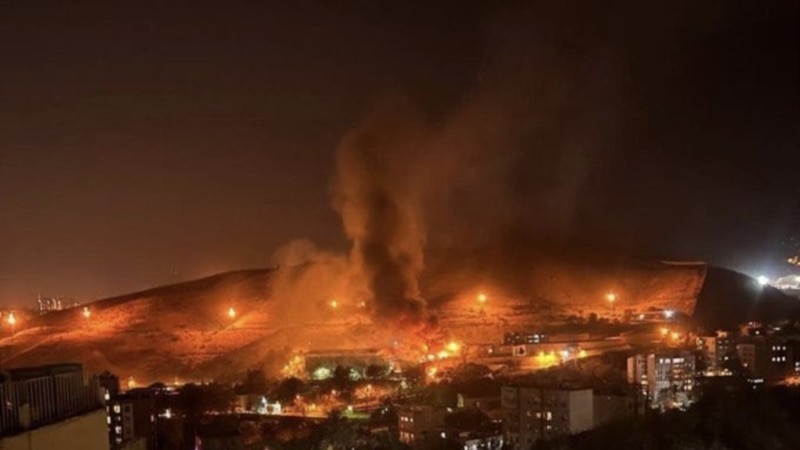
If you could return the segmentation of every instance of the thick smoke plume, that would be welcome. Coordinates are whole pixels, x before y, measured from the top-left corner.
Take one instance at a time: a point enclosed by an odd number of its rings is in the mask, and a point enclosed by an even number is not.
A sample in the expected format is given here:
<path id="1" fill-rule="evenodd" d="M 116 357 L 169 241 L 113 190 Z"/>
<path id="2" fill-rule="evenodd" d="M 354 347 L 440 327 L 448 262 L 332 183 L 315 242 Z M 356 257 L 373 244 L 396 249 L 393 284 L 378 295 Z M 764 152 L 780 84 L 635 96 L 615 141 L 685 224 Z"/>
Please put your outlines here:
<path id="1" fill-rule="evenodd" d="M 486 55 L 471 87 L 444 113 L 434 117 L 425 116 L 405 97 L 395 95 L 385 99 L 368 119 L 344 137 L 338 149 L 334 204 L 343 219 L 346 234 L 352 242 L 351 261 L 363 277 L 374 318 L 409 326 L 423 326 L 428 316 L 418 280 L 424 265 L 424 246 L 443 250 L 506 247 L 516 252 L 504 259 L 515 260 L 522 241 L 566 240 L 585 208 L 577 199 L 592 197 L 587 191 L 593 166 L 607 150 L 607 134 L 614 128 L 616 115 L 610 106 L 620 100 L 615 52 L 600 43 L 587 45 L 560 26 L 567 11 L 536 8 L 502 15 L 488 28 Z"/>
<path id="2" fill-rule="evenodd" d="M 425 240 L 425 231 L 420 204 L 420 188 L 415 183 L 420 158 L 423 154 L 426 138 L 423 122 L 410 104 L 393 98 L 385 101 L 367 121 L 344 138 L 338 148 L 334 203 L 342 218 L 346 234 L 353 243 L 351 261 L 360 271 L 369 292 L 367 301 L 376 319 L 405 327 L 418 328 L 426 322 L 425 303 L 420 294 L 418 277 L 423 267 L 423 247 Z"/>

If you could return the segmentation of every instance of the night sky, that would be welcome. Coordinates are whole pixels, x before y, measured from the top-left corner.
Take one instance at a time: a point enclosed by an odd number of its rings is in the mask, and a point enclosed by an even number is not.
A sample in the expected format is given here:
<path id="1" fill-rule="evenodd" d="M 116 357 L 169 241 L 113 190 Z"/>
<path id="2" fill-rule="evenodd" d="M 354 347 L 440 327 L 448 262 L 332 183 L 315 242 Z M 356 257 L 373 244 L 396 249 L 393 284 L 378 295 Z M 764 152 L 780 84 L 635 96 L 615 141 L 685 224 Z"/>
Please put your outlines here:
<path id="1" fill-rule="evenodd" d="M 468 113 L 472 121 L 492 128 L 479 156 L 470 172 L 479 184 L 463 182 L 447 197 L 448 218 L 430 217 L 430 247 L 489 241 L 502 227 L 531 235 L 595 241 L 635 254 L 661 258 L 702 260 L 752 273 L 779 273 L 780 240 L 800 226 L 800 5 L 790 0 L 749 2 L 579 2 L 557 6 L 519 2 L 406 2 L 256 2 L 177 7 L 128 5 L 7 2 L 0 17 L 0 304 L 31 304 L 39 293 L 88 300 L 234 269 L 270 266 L 276 249 L 295 238 L 309 238 L 323 248 L 347 249 L 340 219 L 330 204 L 335 149 L 347 131 L 359 125 L 387 91 L 410 99 L 434 129 Z"/>

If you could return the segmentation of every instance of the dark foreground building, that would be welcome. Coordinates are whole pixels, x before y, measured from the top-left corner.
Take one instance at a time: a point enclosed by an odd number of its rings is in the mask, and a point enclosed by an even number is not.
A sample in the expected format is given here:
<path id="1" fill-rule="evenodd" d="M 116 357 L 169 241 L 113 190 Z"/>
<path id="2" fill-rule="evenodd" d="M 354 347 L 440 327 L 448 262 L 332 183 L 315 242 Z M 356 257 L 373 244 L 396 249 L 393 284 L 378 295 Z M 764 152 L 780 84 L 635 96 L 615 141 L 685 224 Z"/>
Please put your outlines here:
<path id="1" fill-rule="evenodd" d="M 81 364 L 60 364 L 38 367 L 15 369 L 2 373 L 0 380 L 0 432 L 0 447 L 4 450 L 108 450 L 108 443 L 105 411 L 103 407 L 101 390 L 96 378 L 84 379 Z"/>

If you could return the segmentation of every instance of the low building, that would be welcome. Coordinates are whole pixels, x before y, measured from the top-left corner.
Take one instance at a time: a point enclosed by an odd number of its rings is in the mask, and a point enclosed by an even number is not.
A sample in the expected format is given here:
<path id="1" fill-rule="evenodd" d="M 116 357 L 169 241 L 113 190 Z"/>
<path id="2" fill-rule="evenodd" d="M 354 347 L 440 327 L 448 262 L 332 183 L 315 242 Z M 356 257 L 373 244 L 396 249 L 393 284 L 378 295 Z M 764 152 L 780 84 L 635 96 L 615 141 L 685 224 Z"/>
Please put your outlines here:
<path id="1" fill-rule="evenodd" d="M 7 450 L 73 450 L 109 450 L 106 428 L 106 418 L 102 405 L 102 391 L 95 377 L 85 381 L 80 364 L 60 364 L 55 365 L 9 370 L 0 381 L 0 404 L 5 405 L 0 410 L 0 448 Z"/>
<path id="2" fill-rule="evenodd" d="M 432 445 L 431 448 L 462 448 L 466 450 L 499 450 L 504 449 L 504 439 L 502 433 L 498 432 L 469 432 L 459 431 L 443 430 L 438 433 L 439 442 Z"/>
<path id="3" fill-rule="evenodd" d="M 503 386 L 501 397 L 502 406 L 505 412 L 504 429 L 505 443 L 512 449 L 527 449 L 536 441 L 577 433 L 591 429 L 594 425 L 593 394 L 591 389 L 548 389 L 533 387 Z"/>
<path id="4" fill-rule="evenodd" d="M 526 332 L 508 332 L 504 334 L 503 344 L 511 346 L 515 345 L 536 344 L 549 341 L 549 339 L 547 335 L 541 332 L 535 332 L 530 331 Z"/>
<path id="5" fill-rule="evenodd" d="M 398 412 L 398 420 L 399 438 L 402 443 L 409 445 L 415 448 L 423 448 L 431 445 L 432 442 L 436 442 L 435 432 L 444 427 L 445 410 L 425 405 L 409 406 L 400 408 Z"/>
<path id="6" fill-rule="evenodd" d="M 593 424 L 596 427 L 611 422 L 629 419 L 633 417 L 644 415 L 645 405 L 644 399 L 637 390 L 636 392 L 627 393 L 601 393 L 595 392 L 593 398 L 593 413 L 594 417 Z"/>

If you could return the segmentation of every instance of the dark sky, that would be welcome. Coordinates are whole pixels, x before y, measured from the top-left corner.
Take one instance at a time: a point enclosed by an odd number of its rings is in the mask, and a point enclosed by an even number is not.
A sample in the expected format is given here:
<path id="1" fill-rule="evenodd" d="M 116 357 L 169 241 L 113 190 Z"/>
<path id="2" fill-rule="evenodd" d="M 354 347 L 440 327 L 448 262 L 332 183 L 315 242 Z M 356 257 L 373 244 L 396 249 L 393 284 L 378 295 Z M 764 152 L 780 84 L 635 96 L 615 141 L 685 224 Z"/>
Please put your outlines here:
<path id="1" fill-rule="evenodd" d="M 773 271 L 777 243 L 800 214 L 800 54 L 797 1 L 748 2 L 584 2 L 558 7 L 518 2 L 384 2 L 218 2 L 208 7 L 192 1 L 184 7 L 89 4 L 46 6 L 39 2 L 4 2 L 0 24 L 0 304 L 29 304 L 39 292 L 88 300 L 231 269 L 268 266 L 275 249 L 294 238 L 308 237 L 323 247 L 345 249 L 340 220 L 329 205 L 335 151 L 340 138 L 368 115 L 375 98 L 387 91 L 403 92 L 438 125 L 471 103 L 477 92 L 514 92 L 538 105 L 514 114 L 513 158 L 493 181 L 515 212 L 514 227 L 537 231 L 541 216 L 561 216 L 541 230 L 601 240 L 632 252 L 667 258 L 701 259 L 745 271 Z"/>

